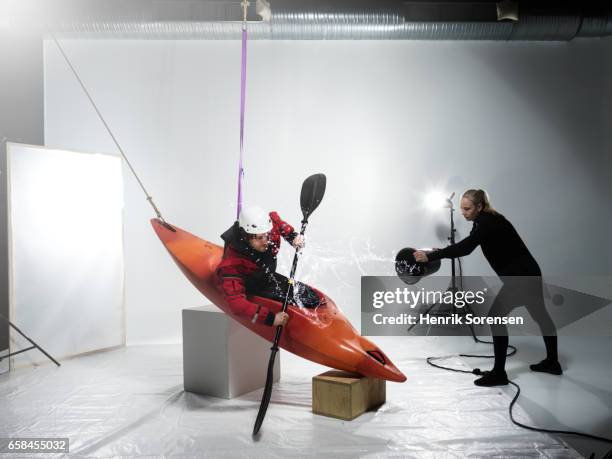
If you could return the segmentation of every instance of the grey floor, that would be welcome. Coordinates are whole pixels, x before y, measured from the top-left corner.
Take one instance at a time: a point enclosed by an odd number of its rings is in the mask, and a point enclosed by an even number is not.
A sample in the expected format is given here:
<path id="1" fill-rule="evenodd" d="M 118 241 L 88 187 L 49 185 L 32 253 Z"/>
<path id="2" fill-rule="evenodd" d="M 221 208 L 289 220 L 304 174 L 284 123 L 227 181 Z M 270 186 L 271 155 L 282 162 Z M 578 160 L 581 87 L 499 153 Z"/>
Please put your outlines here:
<path id="1" fill-rule="evenodd" d="M 382 337 L 374 339 L 394 360 L 409 378 L 405 384 L 387 384 L 387 404 L 375 412 L 367 413 L 350 423 L 314 415 L 310 412 L 310 378 L 325 368 L 286 354 L 282 355 L 282 380 L 276 387 L 259 442 L 252 442 L 250 430 L 261 396 L 261 389 L 229 401 L 183 392 L 181 345 L 128 347 L 66 360 L 60 369 L 48 364 L 0 375 L 0 437 L 67 436 L 71 440 L 71 457 L 346 457 L 549 457 L 560 458 L 588 456 L 595 451 L 598 458 L 611 447 L 591 441 L 533 433 L 513 426 L 507 418 L 507 407 L 515 388 L 477 388 L 472 384 L 473 376 L 441 371 L 425 365 L 425 356 L 490 351 L 490 346 L 475 344 L 467 337 Z M 508 361 L 508 373 L 523 389 L 516 416 L 523 422 L 555 429 L 578 430 L 612 437 L 612 368 L 609 355 L 612 350 L 612 340 L 601 338 L 563 338 L 560 343 L 561 357 L 567 373 L 562 377 L 530 373 L 527 365 L 542 358 L 543 347 L 539 338 L 511 339 L 519 348 L 519 353 Z M 451 358 L 447 361 L 450 366 L 488 368 L 491 362 Z"/>
<path id="2" fill-rule="evenodd" d="M 560 360 L 565 371 L 564 375 L 559 377 L 534 373 L 529 370 L 528 365 L 539 361 L 546 355 L 541 337 L 515 337 L 510 339 L 510 343 L 517 346 L 518 353 L 507 360 L 507 370 L 509 378 L 521 386 L 519 404 L 533 420 L 536 426 L 557 430 L 580 431 L 612 439 L 612 337 L 559 337 Z M 612 448 L 612 444 L 604 443 L 572 436 L 562 436 L 565 441 L 586 457 L 596 452 L 596 457 L 601 457 Z M 488 346 L 474 343 L 470 338 L 442 338 L 445 342 L 445 346 L 456 346 L 453 351 L 464 353 L 479 353 Z M 489 369 L 492 363 L 486 359 L 465 359 L 466 363 L 473 368 Z M 514 396 L 515 388 L 511 386 L 502 390 L 510 396 Z"/>

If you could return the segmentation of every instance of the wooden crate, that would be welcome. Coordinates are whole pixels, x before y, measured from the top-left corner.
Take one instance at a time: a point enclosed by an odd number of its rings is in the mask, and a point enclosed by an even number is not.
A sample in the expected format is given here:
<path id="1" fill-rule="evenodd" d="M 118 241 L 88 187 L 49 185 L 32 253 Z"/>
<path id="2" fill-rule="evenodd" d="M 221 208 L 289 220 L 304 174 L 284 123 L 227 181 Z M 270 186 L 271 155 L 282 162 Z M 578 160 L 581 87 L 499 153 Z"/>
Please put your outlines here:
<path id="1" fill-rule="evenodd" d="M 312 409 L 313 413 L 346 420 L 352 420 L 367 411 L 382 405 L 386 399 L 386 381 L 336 370 L 332 370 L 313 377 L 312 383 Z"/>

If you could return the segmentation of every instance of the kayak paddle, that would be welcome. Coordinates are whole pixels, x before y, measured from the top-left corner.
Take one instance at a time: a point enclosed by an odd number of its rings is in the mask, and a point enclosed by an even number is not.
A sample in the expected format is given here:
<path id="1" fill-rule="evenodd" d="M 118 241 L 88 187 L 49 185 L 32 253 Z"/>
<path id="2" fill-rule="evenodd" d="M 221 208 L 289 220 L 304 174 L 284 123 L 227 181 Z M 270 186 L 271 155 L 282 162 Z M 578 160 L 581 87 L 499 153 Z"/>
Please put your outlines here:
<path id="1" fill-rule="evenodd" d="M 308 177 L 303 183 L 300 198 L 300 203 L 303 216 L 302 224 L 300 234 L 304 235 L 308 222 L 308 218 L 319 205 L 324 195 L 326 186 L 326 176 L 320 173 Z M 258 414 L 255 423 L 252 435 L 257 435 L 261 427 L 270 401 L 273 382 L 273 374 L 275 359 L 277 353 L 279 349 L 278 345 L 280 340 L 283 328 L 282 326 L 277 326 L 267 371 L 267 378 Z M 288 288 L 282 308 L 281 312 L 286 312 L 290 297 L 292 297 L 294 278 L 300 250 L 296 248 L 290 275 Z"/>

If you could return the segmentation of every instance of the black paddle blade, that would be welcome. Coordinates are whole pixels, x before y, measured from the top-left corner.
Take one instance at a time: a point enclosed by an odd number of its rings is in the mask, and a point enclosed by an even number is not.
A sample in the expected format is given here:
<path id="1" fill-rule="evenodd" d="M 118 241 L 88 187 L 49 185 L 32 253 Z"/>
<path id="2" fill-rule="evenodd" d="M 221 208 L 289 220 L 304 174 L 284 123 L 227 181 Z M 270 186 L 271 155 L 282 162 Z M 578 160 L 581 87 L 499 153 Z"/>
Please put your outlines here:
<path id="1" fill-rule="evenodd" d="M 271 398 L 271 394 L 274 376 L 274 367 L 276 352 L 277 352 L 274 348 L 272 350 L 268 366 L 266 383 L 263 395 L 260 406 L 254 426 L 252 436 L 256 436 L 260 429 L 266 414 L 269 403 Z"/>
<path id="2" fill-rule="evenodd" d="M 325 193 L 326 183 L 326 176 L 320 172 L 319 174 L 315 174 L 307 178 L 303 183 L 301 191 L 300 202 L 302 212 L 305 220 L 307 220 L 311 213 L 318 207 L 322 200 Z"/>

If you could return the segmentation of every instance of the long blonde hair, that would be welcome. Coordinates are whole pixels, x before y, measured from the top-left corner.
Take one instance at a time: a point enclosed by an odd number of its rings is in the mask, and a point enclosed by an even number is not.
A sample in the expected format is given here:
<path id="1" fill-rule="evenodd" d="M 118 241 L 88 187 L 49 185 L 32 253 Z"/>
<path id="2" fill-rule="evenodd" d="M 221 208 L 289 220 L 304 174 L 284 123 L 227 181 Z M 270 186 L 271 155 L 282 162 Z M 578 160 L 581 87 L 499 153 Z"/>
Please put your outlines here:
<path id="1" fill-rule="evenodd" d="M 482 211 L 493 214 L 497 214 L 498 213 L 492 206 L 488 195 L 486 191 L 481 189 L 468 189 L 462 194 L 462 198 L 466 198 L 470 200 L 475 206 L 482 205 Z"/>

